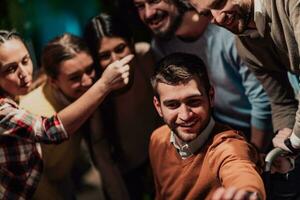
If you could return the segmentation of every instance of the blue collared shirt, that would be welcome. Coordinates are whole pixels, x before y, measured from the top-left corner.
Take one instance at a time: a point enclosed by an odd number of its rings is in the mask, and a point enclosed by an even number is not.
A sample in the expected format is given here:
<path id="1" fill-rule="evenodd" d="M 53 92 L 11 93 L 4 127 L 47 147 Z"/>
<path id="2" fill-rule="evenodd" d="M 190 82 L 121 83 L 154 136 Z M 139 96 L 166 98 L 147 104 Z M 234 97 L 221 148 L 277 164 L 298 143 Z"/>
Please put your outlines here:
<path id="1" fill-rule="evenodd" d="M 194 41 L 183 41 L 176 37 L 172 37 L 169 41 L 153 38 L 152 45 L 153 49 L 158 59 L 166 55 L 176 52 L 183 52 L 196 55 L 202 59 L 206 65 L 210 80 L 215 90 L 214 119 L 219 122 L 230 125 L 232 128 L 245 131 L 245 134 L 250 134 L 252 126 L 260 130 L 267 131 L 271 131 L 272 127 L 271 112 L 269 99 L 262 86 L 255 76 L 241 59 L 238 55 L 235 45 L 235 39 L 234 35 L 225 29 L 210 23 L 202 35 Z"/>

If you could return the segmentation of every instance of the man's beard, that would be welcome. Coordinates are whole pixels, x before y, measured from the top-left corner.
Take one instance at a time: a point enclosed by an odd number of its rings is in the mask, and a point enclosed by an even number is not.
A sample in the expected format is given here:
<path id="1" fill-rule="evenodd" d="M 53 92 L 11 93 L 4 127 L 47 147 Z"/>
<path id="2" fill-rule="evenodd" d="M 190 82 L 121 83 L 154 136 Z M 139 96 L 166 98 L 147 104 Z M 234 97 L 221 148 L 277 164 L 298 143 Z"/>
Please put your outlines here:
<path id="1" fill-rule="evenodd" d="M 244 8 L 242 13 L 238 15 L 238 16 L 240 20 L 238 24 L 237 30 L 233 30 L 232 32 L 236 34 L 241 34 L 247 30 L 252 18 L 253 12 L 253 6 L 252 6 L 248 8 Z"/>
<path id="2" fill-rule="evenodd" d="M 161 38 L 162 39 L 168 39 L 172 37 L 175 33 L 181 24 L 182 22 L 183 17 L 183 13 L 179 12 L 177 14 L 173 16 L 168 27 L 164 30 L 159 29 L 157 30 L 152 30 L 153 34 L 157 37 Z M 162 13 L 158 13 L 157 15 L 152 18 L 159 17 L 164 14 Z M 151 20 L 150 18 L 149 22 Z"/>

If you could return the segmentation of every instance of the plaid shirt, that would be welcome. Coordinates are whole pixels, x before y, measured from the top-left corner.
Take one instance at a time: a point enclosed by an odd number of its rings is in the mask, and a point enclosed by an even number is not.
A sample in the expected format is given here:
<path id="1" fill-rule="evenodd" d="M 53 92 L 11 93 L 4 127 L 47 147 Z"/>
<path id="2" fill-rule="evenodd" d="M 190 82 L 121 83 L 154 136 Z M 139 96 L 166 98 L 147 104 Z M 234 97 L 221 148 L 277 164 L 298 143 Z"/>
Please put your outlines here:
<path id="1" fill-rule="evenodd" d="M 59 143 L 69 138 L 57 116 L 55 116 L 48 118 L 36 116 L 24 110 L 20 109 L 16 103 L 6 98 L 1 98 L 0 101 L 0 199 L 30 199 L 34 192 L 40 179 L 41 174 L 42 172 L 43 164 L 41 156 L 37 148 L 37 142 L 46 143 Z"/>

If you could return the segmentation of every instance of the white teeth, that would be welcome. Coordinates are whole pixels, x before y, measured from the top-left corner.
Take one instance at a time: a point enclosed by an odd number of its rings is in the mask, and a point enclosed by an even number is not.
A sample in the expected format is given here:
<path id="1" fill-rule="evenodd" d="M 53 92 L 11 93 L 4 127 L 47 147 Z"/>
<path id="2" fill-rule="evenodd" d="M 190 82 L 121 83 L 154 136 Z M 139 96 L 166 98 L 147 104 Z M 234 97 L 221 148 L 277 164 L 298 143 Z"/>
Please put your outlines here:
<path id="1" fill-rule="evenodd" d="M 190 122 L 192 123 L 182 124 L 179 126 L 183 127 L 189 127 L 193 126 L 196 122 Z"/>
<path id="2" fill-rule="evenodd" d="M 164 16 L 159 16 L 155 18 L 156 19 L 151 20 L 150 24 L 152 25 L 156 25 L 160 23 L 164 18 Z"/>
<path id="3" fill-rule="evenodd" d="M 152 25 L 156 25 L 160 23 L 160 20 L 154 20 L 156 21 L 152 21 L 151 24 Z"/>

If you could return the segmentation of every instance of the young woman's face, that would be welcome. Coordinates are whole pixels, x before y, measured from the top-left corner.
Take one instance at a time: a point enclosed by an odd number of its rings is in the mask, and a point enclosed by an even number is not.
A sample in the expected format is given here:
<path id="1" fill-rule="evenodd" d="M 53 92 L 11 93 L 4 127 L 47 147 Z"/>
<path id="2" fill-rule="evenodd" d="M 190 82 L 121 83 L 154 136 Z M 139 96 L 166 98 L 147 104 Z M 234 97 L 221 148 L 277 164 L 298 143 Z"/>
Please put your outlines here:
<path id="1" fill-rule="evenodd" d="M 19 95 L 25 95 L 29 90 L 32 81 L 33 65 L 29 53 L 27 49 L 21 40 L 17 39 L 12 39 L 0 44 L 0 86 L 2 90 L 12 97 Z"/>
<path id="2" fill-rule="evenodd" d="M 132 53 L 133 53 L 130 48 L 128 43 L 123 39 L 118 37 L 103 37 L 101 41 L 100 42 L 100 48 L 98 51 L 98 53 L 99 63 L 102 69 L 105 69 L 108 65 L 117 60 L 119 60 L 128 55 Z"/>
<path id="3" fill-rule="evenodd" d="M 85 52 L 79 52 L 76 56 L 70 59 L 64 61 L 60 64 L 59 69 L 59 73 L 56 79 L 52 79 L 52 83 L 67 97 L 71 100 L 74 100 L 78 98 L 89 89 L 92 85 L 94 81 L 95 77 L 95 71 L 92 58 L 90 55 Z"/>

